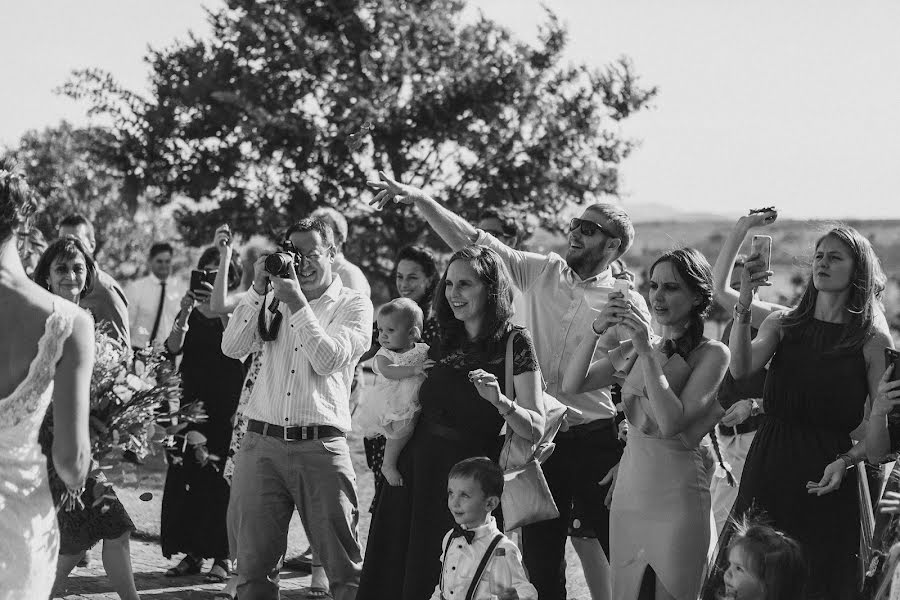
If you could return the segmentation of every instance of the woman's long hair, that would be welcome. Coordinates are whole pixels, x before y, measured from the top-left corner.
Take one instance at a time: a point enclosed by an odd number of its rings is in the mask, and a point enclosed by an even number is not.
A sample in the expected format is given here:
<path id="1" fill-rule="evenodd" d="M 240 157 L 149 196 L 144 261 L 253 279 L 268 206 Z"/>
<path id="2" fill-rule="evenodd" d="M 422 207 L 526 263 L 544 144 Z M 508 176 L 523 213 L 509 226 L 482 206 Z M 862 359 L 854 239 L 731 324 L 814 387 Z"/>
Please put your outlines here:
<path id="1" fill-rule="evenodd" d="M 49 277 L 52 264 L 56 259 L 69 260 L 76 258 L 79 254 L 83 256 L 86 264 L 86 274 L 85 285 L 79 296 L 81 300 L 92 291 L 96 278 L 96 262 L 78 239 L 71 237 L 65 237 L 57 240 L 50 244 L 42 254 L 35 268 L 32 278 L 34 282 L 50 291 Z"/>
<path id="2" fill-rule="evenodd" d="M 427 282 L 424 295 L 418 302 L 426 321 L 430 316 L 434 298 L 439 279 L 437 269 L 437 263 L 433 253 L 424 246 L 414 245 L 409 245 L 400 249 L 395 259 L 392 280 L 396 289 L 396 283 L 397 267 L 403 259 L 417 264 L 423 269 Z"/>
<path id="3" fill-rule="evenodd" d="M 683 248 L 667 252 L 655 261 L 649 270 L 649 276 L 652 277 L 655 268 L 662 263 L 671 263 L 691 292 L 697 294 L 699 302 L 693 306 L 689 318 L 689 324 L 685 334 L 687 351 L 691 351 L 697 347 L 703 339 L 705 319 L 710 309 L 713 298 L 713 279 L 711 267 L 704 255 L 694 248 Z"/>
<path id="4" fill-rule="evenodd" d="M 459 260 L 467 261 L 486 288 L 487 298 L 484 309 L 485 315 L 481 330 L 475 341 L 499 342 L 508 330 L 512 311 L 512 287 L 511 280 L 505 265 L 499 255 L 489 248 L 480 246 L 468 246 L 453 254 L 435 292 L 435 312 L 446 351 L 451 351 L 464 345 L 467 339 L 463 323 L 455 317 L 446 296 L 446 278 L 450 265 Z"/>
<path id="5" fill-rule="evenodd" d="M 848 249 L 854 261 L 854 270 L 851 276 L 849 293 L 845 307 L 850 316 L 842 337 L 831 352 L 854 351 L 860 349 L 869 337 L 880 299 L 885 289 L 886 279 L 878 258 L 868 240 L 852 227 L 842 225 L 834 227 L 817 240 L 815 245 L 816 251 L 825 238 L 832 237 L 843 243 Z M 811 268 L 806 288 L 797 306 L 781 319 L 783 330 L 801 329 L 813 320 L 818 292 L 813 281 L 813 269 Z"/>

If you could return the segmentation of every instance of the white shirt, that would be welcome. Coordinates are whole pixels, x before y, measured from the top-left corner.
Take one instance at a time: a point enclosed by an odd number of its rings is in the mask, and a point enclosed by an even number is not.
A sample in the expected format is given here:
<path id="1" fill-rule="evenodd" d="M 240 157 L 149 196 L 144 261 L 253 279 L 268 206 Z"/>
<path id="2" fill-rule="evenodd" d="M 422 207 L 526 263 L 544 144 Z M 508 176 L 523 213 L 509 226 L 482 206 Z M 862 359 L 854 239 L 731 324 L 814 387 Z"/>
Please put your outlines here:
<path id="1" fill-rule="evenodd" d="M 572 354 L 586 336 L 594 336 L 591 326 L 606 302 L 606 297 L 613 289 L 614 279 L 609 269 L 584 281 L 570 268 L 562 257 L 555 253 L 544 255 L 511 249 L 483 231 L 479 229 L 476 244 L 489 247 L 499 254 L 509 269 L 514 285 L 521 291 L 525 325 L 531 333 L 540 368 L 547 384 L 547 392 L 565 404 L 582 412 L 582 423 L 615 417 L 616 411 L 608 387 L 580 394 L 566 394 L 561 391 L 562 379 Z M 632 289 L 630 299 L 649 316 L 645 299 Z M 601 341 L 602 348 L 616 346 L 613 329 Z"/>
<path id="2" fill-rule="evenodd" d="M 470 545 L 463 537 L 457 537 L 447 546 L 452 531 L 445 535 L 441 544 L 442 576 L 435 588 L 430 600 L 464 600 L 476 571 L 488 547 L 499 531 L 494 517 L 489 515 L 487 523 L 474 529 L 476 533 Z M 506 587 L 514 587 L 520 600 L 538 600 L 537 590 L 529 581 L 523 565 L 521 555 L 515 544 L 504 535 L 486 566 L 483 574 L 473 596 L 473 600 L 487 600 L 498 595 Z M 447 547 L 446 555 L 442 552 Z"/>
<path id="3" fill-rule="evenodd" d="M 284 318 L 277 339 L 265 343 L 258 376 L 243 414 L 247 418 L 283 426 L 331 425 L 347 433 L 351 428 L 349 401 L 351 384 L 355 365 L 371 343 L 372 302 L 360 293 L 343 286 L 340 277 L 336 276 L 323 294 L 296 313 L 291 313 L 283 303 L 278 307 Z M 267 321 L 271 321 L 270 298 L 261 296 L 251 287 L 236 308 L 223 334 L 221 351 L 234 359 L 245 356 L 261 342 L 258 330 L 258 312 L 266 306 Z"/>
<path id="4" fill-rule="evenodd" d="M 127 284 L 126 295 L 128 299 L 128 308 L 131 343 L 133 347 L 143 348 L 151 343 L 150 337 L 160 301 L 161 281 L 155 276 L 151 274 Z M 160 348 L 170 333 L 180 309 L 180 304 L 186 290 L 182 282 L 169 277 L 166 281 L 165 299 L 159 325 L 152 346 Z"/>

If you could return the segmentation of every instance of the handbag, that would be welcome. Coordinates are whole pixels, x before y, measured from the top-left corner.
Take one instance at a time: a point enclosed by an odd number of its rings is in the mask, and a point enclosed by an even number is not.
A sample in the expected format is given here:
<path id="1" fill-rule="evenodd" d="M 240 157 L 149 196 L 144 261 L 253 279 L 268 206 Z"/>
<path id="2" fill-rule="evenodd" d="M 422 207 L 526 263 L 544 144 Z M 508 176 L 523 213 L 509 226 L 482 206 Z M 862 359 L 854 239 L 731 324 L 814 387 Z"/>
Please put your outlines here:
<path id="1" fill-rule="evenodd" d="M 507 426 L 506 435 L 499 462 L 504 471 L 504 485 L 501 500 L 505 531 L 510 531 L 526 525 L 559 517 L 559 512 L 540 465 L 552 454 L 555 445 L 553 439 L 562 426 L 568 408 L 552 396 L 543 391 L 543 401 L 545 412 L 545 424 L 543 432 L 539 439 L 526 439 Z M 517 332 L 513 331 L 507 342 L 505 361 L 505 389 L 507 397 L 514 402 L 513 345 Z"/>

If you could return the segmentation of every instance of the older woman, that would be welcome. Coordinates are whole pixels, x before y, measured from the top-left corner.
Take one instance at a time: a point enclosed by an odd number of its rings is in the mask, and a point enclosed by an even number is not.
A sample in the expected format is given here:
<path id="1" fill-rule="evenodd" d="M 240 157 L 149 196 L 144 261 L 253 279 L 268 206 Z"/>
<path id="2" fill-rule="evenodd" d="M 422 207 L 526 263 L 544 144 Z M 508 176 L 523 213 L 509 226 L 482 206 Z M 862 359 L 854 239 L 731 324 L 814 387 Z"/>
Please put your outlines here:
<path id="1" fill-rule="evenodd" d="M 138 596 L 133 575 L 130 556 L 130 536 L 135 527 L 125 508 L 116 496 L 95 505 L 94 487 L 98 480 L 88 477 L 80 505 L 57 513 L 61 537 L 60 554 L 57 564 L 56 585 L 61 585 L 86 552 L 98 542 L 103 539 L 102 561 L 112 586 L 123 600 L 137 600 Z M 78 239 L 64 238 L 54 242 L 45 250 L 37 264 L 33 275 L 34 281 L 54 294 L 78 305 L 90 291 L 96 275 L 96 267 L 93 259 Z M 47 455 L 55 437 L 53 421 L 49 415 L 41 429 L 41 441 Z M 57 475 L 52 462 L 48 462 L 51 489 L 57 499 L 66 492 L 65 485 Z"/>
<path id="2" fill-rule="evenodd" d="M 530 439 L 543 432 L 543 409 L 540 374 L 528 331 L 511 325 L 511 282 L 499 255 L 485 247 L 467 247 L 454 254 L 436 292 L 436 316 L 441 329 L 441 341 L 432 348 L 429 356 L 436 361 L 419 391 L 422 412 L 413 436 L 399 459 L 403 486 L 385 486 L 371 525 L 358 598 L 418 600 L 430 596 L 439 577 L 441 538 L 454 525 L 446 504 L 446 479 L 451 466 L 460 460 L 482 454 L 497 459 L 500 448 L 500 431 L 504 423 L 522 436 Z M 514 403 L 507 398 L 504 377 L 506 343 L 514 332 Z"/>
<path id="3" fill-rule="evenodd" d="M 730 344 L 732 353 L 731 374 L 739 379 L 769 363 L 762 406 L 757 408 L 765 416 L 748 453 L 733 516 L 739 518 L 751 510 L 763 511 L 775 527 L 799 541 L 809 562 L 810 574 L 806 598 L 855 598 L 860 571 L 858 563 L 860 511 L 855 470 L 848 470 L 866 456 L 866 442 L 853 446 L 849 434 L 862 423 L 868 397 L 876 399 L 878 384 L 884 372 L 883 348 L 892 344 L 877 299 L 884 287 L 884 275 L 870 243 L 853 228 L 834 227 L 817 241 L 809 281 L 797 308 L 775 312 L 764 320 L 755 339 L 750 339 L 750 304 L 753 290 L 772 274 L 755 254 L 745 262 Z M 702 597 L 714 599 L 726 562 L 722 555 Z M 726 525 L 719 544 L 723 549 L 734 528 Z"/>

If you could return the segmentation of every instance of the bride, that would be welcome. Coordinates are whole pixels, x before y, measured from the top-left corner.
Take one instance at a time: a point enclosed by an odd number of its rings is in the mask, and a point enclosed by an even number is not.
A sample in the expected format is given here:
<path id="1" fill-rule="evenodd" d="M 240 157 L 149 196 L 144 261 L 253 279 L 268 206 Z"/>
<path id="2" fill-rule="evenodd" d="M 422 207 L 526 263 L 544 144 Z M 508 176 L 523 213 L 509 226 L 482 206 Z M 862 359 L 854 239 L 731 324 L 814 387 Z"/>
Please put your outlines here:
<path id="1" fill-rule="evenodd" d="M 17 252 L 15 233 L 31 209 L 30 191 L 24 178 L 9 161 L 0 161 L 0 307 L 0 396 L 0 562 L 0 600 L 49 597 L 55 574 L 59 540 L 56 514 L 47 479 L 46 461 L 38 443 L 38 431 L 55 389 L 53 416 L 57 425 L 51 454 L 57 471 L 69 490 L 75 493 L 83 484 L 88 471 L 90 455 L 88 428 L 89 387 L 94 357 L 94 332 L 90 317 L 75 305 L 55 296 L 28 279 Z"/>

